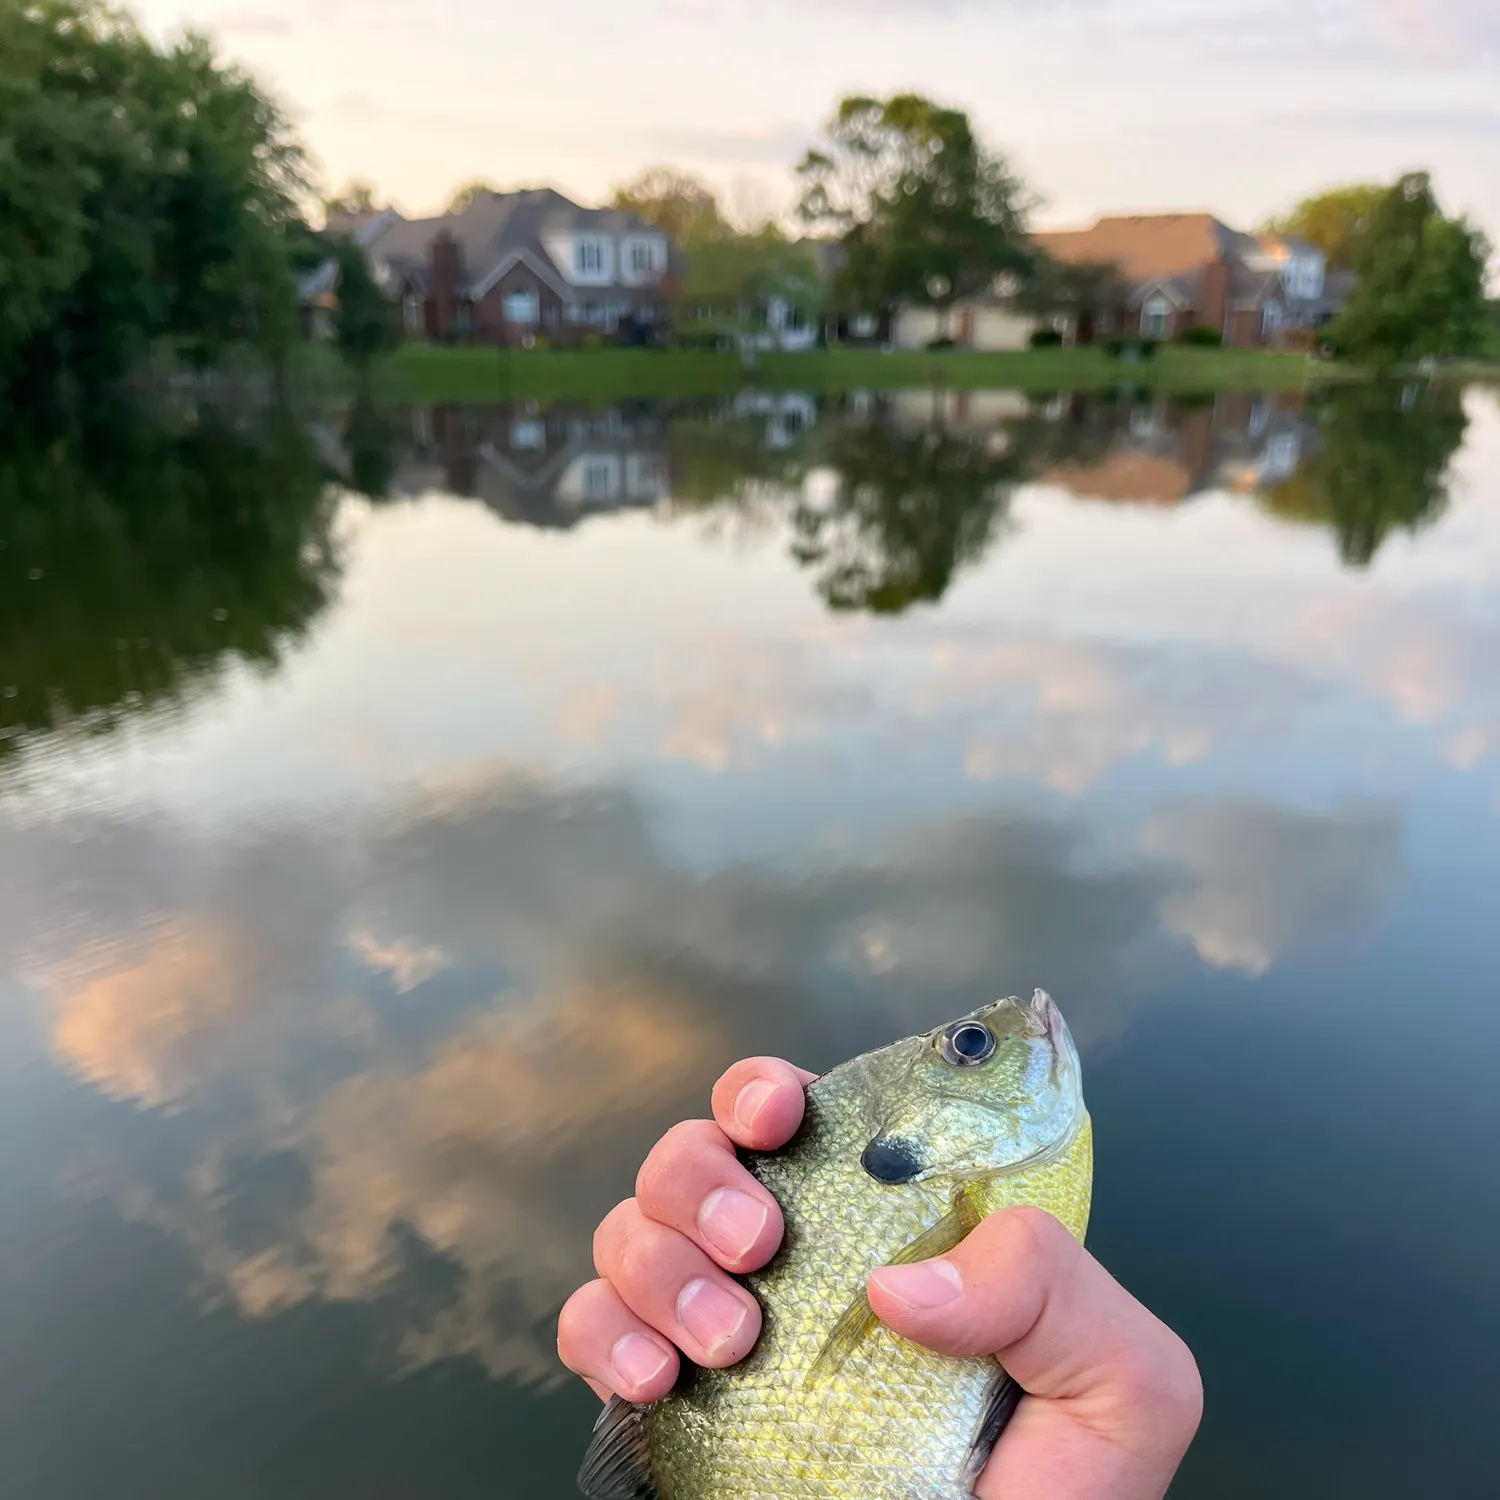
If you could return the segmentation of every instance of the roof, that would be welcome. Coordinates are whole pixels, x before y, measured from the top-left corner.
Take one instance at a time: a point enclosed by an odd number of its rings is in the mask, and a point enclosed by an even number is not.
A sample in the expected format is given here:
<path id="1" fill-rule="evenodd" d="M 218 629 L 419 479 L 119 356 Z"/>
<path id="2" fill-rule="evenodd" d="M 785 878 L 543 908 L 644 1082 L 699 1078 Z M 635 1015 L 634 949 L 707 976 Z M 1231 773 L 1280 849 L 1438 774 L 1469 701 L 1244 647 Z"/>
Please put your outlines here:
<path id="1" fill-rule="evenodd" d="M 1256 249 L 1254 237 L 1233 229 L 1209 213 L 1104 216 L 1088 229 L 1036 233 L 1033 240 L 1056 259 L 1072 264 L 1114 263 L 1128 280 L 1137 282 L 1178 277 L 1222 258 L 1237 258 Z"/>
<path id="2" fill-rule="evenodd" d="M 560 291 L 569 290 L 545 243 L 549 239 L 582 231 L 616 236 L 649 230 L 637 215 L 616 209 L 590 209 L 577 204 L 552 188 L 536 188 L 507 193 L 480 193 L 463 211 L 417 220 L 397 219 L 372 239 L 368 248 L 400 278 L 417 278 L 427 265 L 433 240 L 446 233 L 458 244 L 470 285 L 482 285 L 516 257 L 529 259 L 539 273 L 557 279 Z"/>

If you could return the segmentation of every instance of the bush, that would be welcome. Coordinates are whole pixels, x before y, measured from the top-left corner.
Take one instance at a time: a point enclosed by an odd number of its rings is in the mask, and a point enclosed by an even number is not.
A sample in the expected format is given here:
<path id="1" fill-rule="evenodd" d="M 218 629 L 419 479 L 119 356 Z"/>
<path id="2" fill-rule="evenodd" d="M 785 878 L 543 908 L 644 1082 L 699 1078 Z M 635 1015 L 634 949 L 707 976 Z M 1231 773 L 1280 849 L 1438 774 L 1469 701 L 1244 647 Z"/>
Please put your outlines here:
<path id="1" fill-rule="evenodd" d="M 1041 327 L 1034 330 L 1029 337 L 1029 345 L 1033 349 L 1062 346 L 1063 336 L 1057 329 L 1050 327 Z"/>
<path id="2" fill-rule="evenodd" d="M 958 347 L 956 341 L 951 337 L 941 337 L 929 341 L 925 346 L 928 351 L 933 352 L 951 351 Z"/>
<path id="3" fill-rule="evenodd" d="M 1223 340 L 1220 332 L 1206 325 L 1196 325 L 1187 329 L 1178 336 L 1177 343 L 1186 346 L 1205 348 L 1215 348 L 1222 347 Z"/>

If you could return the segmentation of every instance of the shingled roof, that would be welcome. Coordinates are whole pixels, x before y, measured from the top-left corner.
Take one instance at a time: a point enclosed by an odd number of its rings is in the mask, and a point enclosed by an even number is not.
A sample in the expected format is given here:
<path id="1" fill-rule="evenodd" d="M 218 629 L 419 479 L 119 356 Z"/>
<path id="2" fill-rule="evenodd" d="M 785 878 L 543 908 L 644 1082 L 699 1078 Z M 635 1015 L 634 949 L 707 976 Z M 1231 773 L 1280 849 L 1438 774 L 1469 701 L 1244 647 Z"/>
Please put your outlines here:
<path id="1" fill-rule="evenodd" d="M 540 273 L 556 279 L 560 292 L 567 289 L 566 277 L 545 247 L 547 238 L 582 231 L 614 236 L 648 229 L 636 215 L 621 210 L 584 208 L 550 187 L 504 193 L 480 193 L 463 211 L 417 220 L 397 219 L 368 246 L 376 259 L 390 266 L 396 278 L 422 282 L 434 239 L 446 233 L 458 244 L 471 287 L 480 286 L 503 264 L 518 253 L 529 257 Z"/>
<path id="2" fill-rule="evenodd" d="M 1092 227 L 1083 230 L 1043 232 L 1033 235 L 1036 242 L 1056 259 L 1070 264 L 1107 263 L 1118 265 L 1125 277 L 1132 282 L 1171 279 L 1197 270 L 1205 265 L 1224 258 L 1239 258 L 1258 249 L 1254 237 L 1233 229 L 1209 213 L 1103 216 Z"/>

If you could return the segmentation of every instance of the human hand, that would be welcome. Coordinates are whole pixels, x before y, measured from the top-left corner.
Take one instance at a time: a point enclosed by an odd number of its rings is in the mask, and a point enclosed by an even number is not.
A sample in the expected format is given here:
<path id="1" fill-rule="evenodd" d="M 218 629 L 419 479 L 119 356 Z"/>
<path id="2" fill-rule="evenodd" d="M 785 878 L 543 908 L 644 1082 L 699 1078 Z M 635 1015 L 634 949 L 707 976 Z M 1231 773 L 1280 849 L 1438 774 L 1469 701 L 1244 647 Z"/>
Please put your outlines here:
<path id="1" fill-rule="evenodd" d="M 1196 1431 L 1203 1401 L 1196 1365 L 1183 1342 L 1133 1298 L 1049 1215 L 1017 1208 L 986 1219 L 958 1248 L 935 1261 L 875 1271 L 868 1282 L 871 1307 L 900 1335 L 950 1355 L 995 1354 L 1027 1393 L 975 1489 L 983 1500 L 1160 1500 Z M 666 1395 L 677 1380 L 680 1350 L 703 1367 L 731 1366 L 753 1349 L 762 1321 L 752 1294 L 731 1278 L 767 1264 L 780 1242 L 784 1224 L 775 1201 L 736 1159 L 735 1146 L 767 1151 L 785 1144 L 801 1123 L 808 1074 L 780 1060 L 762 1058 L 735 1064 L 713 1089 L 713 1119 L 674 1126 L 650 1153 L 637 1178 L 636 1196 L 611 1211 L 594 1235 L 598 1279 L 574 1293 L 560 1316 L 558 1346 L 562 1361 L 600 1393 L 648 1403 Z"/>

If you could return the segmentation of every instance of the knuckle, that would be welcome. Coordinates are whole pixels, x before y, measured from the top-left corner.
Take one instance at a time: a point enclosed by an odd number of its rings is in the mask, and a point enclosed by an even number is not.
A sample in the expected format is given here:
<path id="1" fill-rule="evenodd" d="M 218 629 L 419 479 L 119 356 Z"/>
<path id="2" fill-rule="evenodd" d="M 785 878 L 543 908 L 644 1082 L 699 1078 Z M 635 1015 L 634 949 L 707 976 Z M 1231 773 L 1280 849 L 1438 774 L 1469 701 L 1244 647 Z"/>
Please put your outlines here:
<path id="1" fill-rule="evenodd" d="M 557 1352 L 562 1363 L 575 1373 L 583 1373 L 582 1355 L 587 1343 L 597 1305 L 597 1293 L 603 1284 L 594 1281 L 575 1291 L 559 1311 L 556 1342 Z"/>
<path id="2" fill-rule="evenodd" d="M 680 1122 L 669 1129 L 648 1154 L 636 1177 L 636 1196 L 642 1203 L 660 1203 L 670 1193 L 687 1157 L 698 1151 L 720 1147 L 723 1143 L 723 1137 L 717 1126 L 710 1120 L 691 1120 Z"/>
<path id="3" fill-rule="evenodd" d="M 1201 1377 L 1196 1361 L 1185 1343 L 1169 1329 L 1158 1323 L 1158 1335 L 1149 1350 L 1143 1345 L 1140 1353 L 1121 1373 L 1121 1384 L 1130 1394 L 1134 1405 L 1151 1412 L 1159 1431 L 1186 1441 L 1196 1432 L 1203 1411 L 1204 1395 Z"/>
<path id="4" fill-rule="evenodd" d="M 633 1226 L 640 1220 L 640 1211 L 636 1200 L 632 1198 L 623 1201 L 608 1213 L 596 1228 L 593 1238 L 593 1258 L 596 1271 L 602 1277 L 608 1277 L 610 1267 L 617 1259 L 624 1245 L 628 1244 Z"/>

